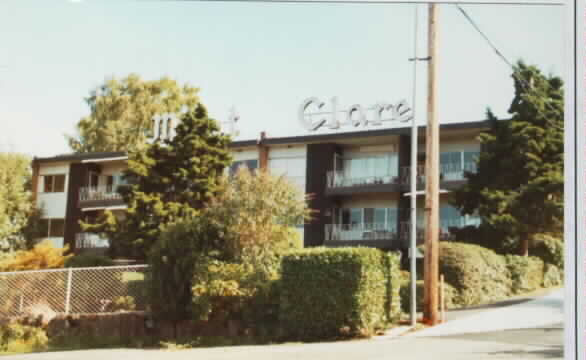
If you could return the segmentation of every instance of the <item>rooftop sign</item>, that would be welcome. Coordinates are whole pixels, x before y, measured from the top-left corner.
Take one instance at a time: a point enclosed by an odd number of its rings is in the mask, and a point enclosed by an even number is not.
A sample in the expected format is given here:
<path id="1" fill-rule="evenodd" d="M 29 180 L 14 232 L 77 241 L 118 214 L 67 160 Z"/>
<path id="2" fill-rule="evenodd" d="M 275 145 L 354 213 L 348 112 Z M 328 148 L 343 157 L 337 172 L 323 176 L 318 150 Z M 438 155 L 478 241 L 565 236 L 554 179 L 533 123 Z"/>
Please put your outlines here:
<path id="1" fill-rule="evenodd" d="M 380 126 L 384 122 L 396 121 L 407 122 L 413 120 L 412 110 L 406 100 L 402 100 L 394 104 L 379 102 L 369 107 L 365 107 L 359 104 L 351 105 L 347 110 L 339 110 L 336 97 L 331 98 L 329 111 L 318 111 L 325 107 L 325 102 L 320 101 L 317 97 L 311 97 L 304 100 L 299 107 L 298 112 L 298 119 L 301 125 L 306 129 L 310 131 L 314 131 L 325 125 L 331 129 L 336 129 L 342 126 L 346 126 L 350 125 L 354 127 L 373 125 L 374 126 Z M 310 108 L 317 110 L 317 112 L 309 112 Z"/>

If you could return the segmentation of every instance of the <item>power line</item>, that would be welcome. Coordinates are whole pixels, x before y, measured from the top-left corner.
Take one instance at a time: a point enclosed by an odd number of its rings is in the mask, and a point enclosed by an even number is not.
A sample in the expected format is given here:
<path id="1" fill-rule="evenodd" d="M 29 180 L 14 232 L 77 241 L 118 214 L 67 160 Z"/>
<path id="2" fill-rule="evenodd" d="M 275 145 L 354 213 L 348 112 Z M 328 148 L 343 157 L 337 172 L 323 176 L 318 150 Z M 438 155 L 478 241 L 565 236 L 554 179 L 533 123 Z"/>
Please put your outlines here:
<path id="1" fill-rule="evenodd" d="M 470 16 L 459 4 L 454 4 L 458 9 L 468 21 L 485 40 L 487 43 L 495 52 L 507 65 L 512 71 L 512 75 L 521 85 L 529 94 L 533 91 L 533 86 L 520 76 L 514 66 L 502 53 L 490 40 L 486 34 L 484 33 Z M 537 112 L 541 114 L 549 125 L 560 130 L 563 130 L 563 128 L 551 122 L 549 118 L 538 109 L 537 108 Z M 558 111 L 552 107 L 549 102 L 545 101 L 545 105 L 553 112 Z M 533 93 L 537 95 L 539 94 Z"/>

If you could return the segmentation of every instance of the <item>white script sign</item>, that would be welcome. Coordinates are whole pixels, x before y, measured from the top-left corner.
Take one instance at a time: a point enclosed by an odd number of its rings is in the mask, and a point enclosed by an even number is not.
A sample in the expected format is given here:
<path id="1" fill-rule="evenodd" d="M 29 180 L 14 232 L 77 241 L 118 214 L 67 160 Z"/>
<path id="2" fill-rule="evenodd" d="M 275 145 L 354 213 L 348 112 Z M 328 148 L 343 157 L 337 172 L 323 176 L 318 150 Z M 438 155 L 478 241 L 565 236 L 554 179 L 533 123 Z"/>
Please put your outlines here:
<path id="1" fill-rule="evenodd" d="M 318 110 L 322 109 L 325 104 L 316 97 L 310 97 L 303 101 L 298 110 L 298 119 L 302 126 L 307 130 L 314 131 L 326 124 L 329 129 L 338 129 L 340 126 L 351 125 L 355 127 L 361 126 L 373 125 L 377 126 L 389 121 L 397 121 L 406 122 L 412 120 L 412 109 L 405 100 L 400 101 L 394 104 L 379 102 L 372 106 L 368 107 L 364 107 L 359 104 L 355 104 L 351 106 L 346 110 L 338 110 L 337 97 L 333 97 L 330 102 L 331 104 L 330 111 L 307 112 L 309 107 L 313 106 Z M 345 115 L 341 121 L 338 117 L 339 113 L 344 113 Z M 368 112 L 372 113 L 370 117 L 366 116 Z M 325 118 L 326 114 L 330 118 Z M 314 120 L 315 115 L 318 119 Z"/>

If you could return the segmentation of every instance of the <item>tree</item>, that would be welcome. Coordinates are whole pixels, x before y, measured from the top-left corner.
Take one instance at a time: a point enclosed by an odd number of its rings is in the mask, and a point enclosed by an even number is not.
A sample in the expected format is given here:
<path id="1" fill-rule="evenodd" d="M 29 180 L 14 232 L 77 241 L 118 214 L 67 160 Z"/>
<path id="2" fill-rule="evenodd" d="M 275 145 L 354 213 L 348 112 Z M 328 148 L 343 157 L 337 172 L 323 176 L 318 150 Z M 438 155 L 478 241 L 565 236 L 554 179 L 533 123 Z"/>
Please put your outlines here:
<path id="1" fill-rule="evenodd" d="M 37 228 L 40 216 L 40 210 L 35 209 L 32 202 L 31 185 L 31 177 L 30 158 L 22 154 L 11 152 L 2 152 L 0 155 L 0 250 L 10 251 L 31 248 L 35 239 L 39 237 Z"/>
<path id="2" fill-rule="evenodd" d="M 70 146 L 75 152 L 93 152 L 126 151 L 131 150 L 144 143 L 152 127 L 153 116 L 165 113 L 176 113 L 193 111 L 199 102 L 197 94 L 199 89 L 186 85 L 180 87 L 175 80 L 165 77 L 158 80 L 142 80 L 137 74 L 131 74 L 120 80 L 113 78 L 108 79 L 101 85 L 91 91 L 89 96 L 85 100 L 90 108 L 90 115 L 81 119 L 77 125 L 77 136 L 66 135 Z"/>
<path id="3" fill-rule="evenodd" d="M 255 175 L 246 168 L 240 168 L 232 178 L 223 178 L 223 191 L 216 196 L 204 213 L 222 229 L 222 235 L 225 240 L 226 251 L 230 252 L 230 257 L 236 260 L 242 256 L 244 252 L 256 252 L 279 253 L 298 245 L 299 240 L 294 229 L 296 225 L 303 224 L 311 215 L 311 211 L 307 206 L 307 198 L 298 188 L 283 176 L 276 177 L 265 171 L 258 171 Z"/>
<path id="4" fill-rule="evenodd" d="M 305 197 L 296 186 L 283 177 L 274 177 L 264 171 L 253 174 L 245 169 L 240 169 L 233 178 L 223 177 L 221 183 L 222 189 L 197 216 L 185 217 L 165 227 L 149 253 L 149 262 L 153 279 L 151 293 L 154 314 L 160 318 L 178 320 L 189 318 L 204 318 L 239 314 L 245 304 L 251 305 L 251 301 L 258 305 L 247 308 L 253 311 L 266 311 L 268 300 L 273 293 L 270 287 L 278 276 L 278 256 L 295 245 L 297 235 L 292 227 L 305 221 L 310 215 Z"/>
<path id="5" fill-rule="evenodd" d="M 501 235 L 501 239 L 510 238 L 516 239 L 520 255 L 527 255 L 531 239 L 541 233 L 560 233 L 563 225 L 563 82 L 559 77 L 543 75 L 536 67 L 527 65 L 520 61 L 515 66 L 514 73 L 515 95 L 508 112 L 512 115 L 510 121 L 498 121 L 491 111 L 487 111 L 491 126 L 489 130 L 480 134 L 481 150 L 478 160 L 478 173 L 467 173 L 468 183 L 454 192 L 453 202 L 463 213 L 470 214 L 477 212 L 481 217 L 485 227 Z"/>
<path id="6" fill-rule="evenodd" d="M 111 248 L 115 253 L 144 259 L 151 247 L 158 238 L 161 230 L 166 224 L 173 223 L 179 219 L 198 215 L 204 207 L 221 189 L 220 178 L 225 167 L 231 163 L 231 156 L 228 150 L 229 137 L 221 134 L 217 122 L 207 116 L 207 112 L 201 104 L 194 111 L 184 114 L 176 128 L 176 135 L 171 139 L 157 140 L 153 143 L 138 147 L 129 153 L 128 168 L 124 174 L 130 185 L 121 187 L 119 191 L 128 207 L 124 217 L 118 218 L 107 210 L 94 225 L 81 223 L 84 230 L 104 234 L 111 242 Z"/>

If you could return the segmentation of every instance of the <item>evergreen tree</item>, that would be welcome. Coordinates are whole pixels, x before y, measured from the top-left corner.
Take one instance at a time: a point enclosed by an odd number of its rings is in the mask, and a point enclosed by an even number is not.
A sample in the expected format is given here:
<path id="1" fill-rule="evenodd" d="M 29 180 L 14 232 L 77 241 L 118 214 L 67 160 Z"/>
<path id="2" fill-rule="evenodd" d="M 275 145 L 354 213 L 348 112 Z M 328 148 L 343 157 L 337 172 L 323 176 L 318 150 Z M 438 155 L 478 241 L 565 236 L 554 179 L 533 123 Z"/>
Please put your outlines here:
<path id="1" fill-rule="evenodd" d="M 111 248 L 115 255 L 124 255 L 144 259 L 153 243 L 158 239 L 161 230 L 165 225 L 186 217 L 197 216 L 203 208 L 221 189 L 220 178 L 225 167 L 231 163 L 231 156 L 228 149 L 229 137 L 221 134 L 216 121 L 207 117 L 207 112 L 203 106 L 199 105 L 194 111 L 184 114 L 176 128 L 176 135 L 171 139 L 157 140 L 153 143 L 140 147 L 129 153 L 128 168 L 124 174 L 130 185 L 120 187 L 119 191 L 128 207 L 124 217 L 117 218 L 110 212 L 105 212 L 95 225 L 81 224 L 85 230 L 104 234 L 111 242 Z"/>
<path id="2" fill-rule="evenodd" d="M 515 86 L 515 95 L 508 112 L 513 116 L 507 121 L 498 121 L 489 109 L 488 116 L 491 126 L 489 130 L 480 134 L 481 151 L 478 161 L 478 173 L 467 173 L 468 183 L 454 192 L 453 203 L 465 214 L 478 213 L 482 219 L 484 228 L 492 234 L 499 234 L 499 238 L 492 241 L 503 241 L 507 239 L 516 239 L 520 255 L 527 255 L 531 239 L 538 233 L 560 233 L 563 225 L 563 81 L 558 77 L 543 75 L 536 67 L 527 65 L 520 61 L 516 64 L 513 77 Z"/>

